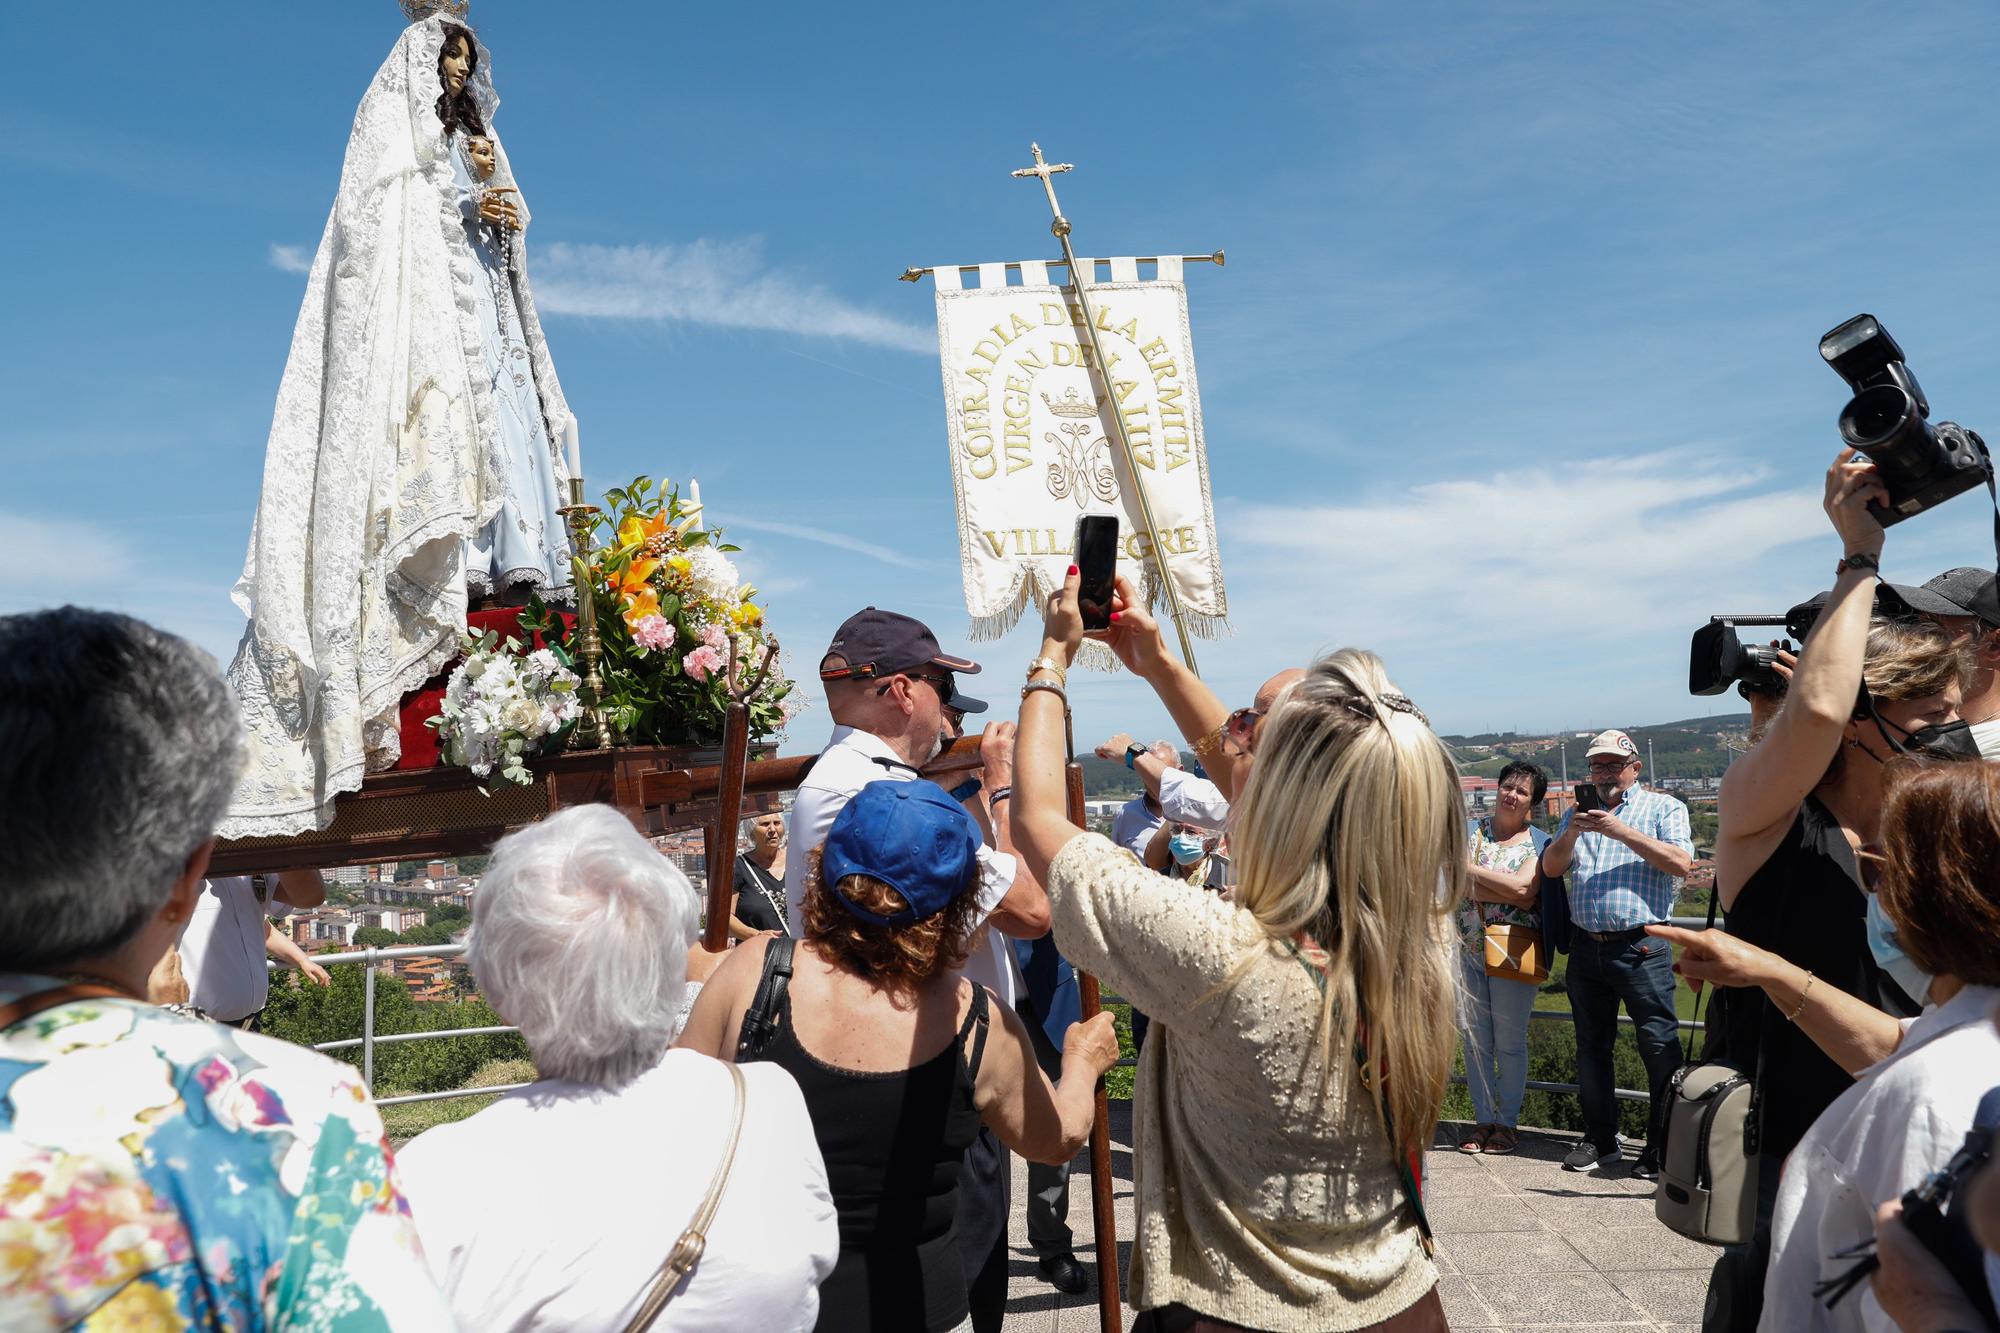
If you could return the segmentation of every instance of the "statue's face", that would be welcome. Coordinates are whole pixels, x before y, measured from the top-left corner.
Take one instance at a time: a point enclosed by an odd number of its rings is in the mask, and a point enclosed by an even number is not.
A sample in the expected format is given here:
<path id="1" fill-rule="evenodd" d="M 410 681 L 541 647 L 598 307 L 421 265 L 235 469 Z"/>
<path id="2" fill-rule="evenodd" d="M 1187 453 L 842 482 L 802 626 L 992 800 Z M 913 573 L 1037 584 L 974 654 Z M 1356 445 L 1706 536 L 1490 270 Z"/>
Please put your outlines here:
<path id="1" fill-rule="evenodd" d="M 475 174 L 482 181 L 491 180 L 497 168 L 497 161 L 493 140 L 485 137 L 471 137 L 466 142 L 467 154 Z"/>
<path id="2" fill-rule="evenodd" d="M 461 36 L 454 35 L 448 40 L 441 63 L 441 74 L 446 90 L 454 96 L 463 90 L 472 68 L 472 55 L 468 41 Z"/>

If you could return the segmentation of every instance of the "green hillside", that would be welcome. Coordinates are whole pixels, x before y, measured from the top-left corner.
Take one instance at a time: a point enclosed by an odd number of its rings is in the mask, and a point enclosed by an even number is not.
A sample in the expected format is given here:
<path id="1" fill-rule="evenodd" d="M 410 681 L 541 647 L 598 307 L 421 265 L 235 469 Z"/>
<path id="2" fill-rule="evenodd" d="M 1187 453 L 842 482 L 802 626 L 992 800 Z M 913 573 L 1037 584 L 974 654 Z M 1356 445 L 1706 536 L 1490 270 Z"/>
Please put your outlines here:
<path id="1" fill-rule="evenodd" d="M 1720 776 L 1731 757 L 1724 740 L 1741 747 L 1749 726 L 1748 712 L 1709 716 L 1653 725 L 1624 727 L 1643 756 L 1652 747 L 1653 764 L 1650 776 L 1696 778 Z M 1443 737 L 1466 775 L 1494 777 L 1506 763 L 1519 759 L 1540 764 L 1554 777 L 1562 773 L 1562 750 L 1567 749 L 1571 778 L 1581 777 L 1585 767 L 1583 752 L 1596 728 L 1539 735 L 1503 733 Z"/>

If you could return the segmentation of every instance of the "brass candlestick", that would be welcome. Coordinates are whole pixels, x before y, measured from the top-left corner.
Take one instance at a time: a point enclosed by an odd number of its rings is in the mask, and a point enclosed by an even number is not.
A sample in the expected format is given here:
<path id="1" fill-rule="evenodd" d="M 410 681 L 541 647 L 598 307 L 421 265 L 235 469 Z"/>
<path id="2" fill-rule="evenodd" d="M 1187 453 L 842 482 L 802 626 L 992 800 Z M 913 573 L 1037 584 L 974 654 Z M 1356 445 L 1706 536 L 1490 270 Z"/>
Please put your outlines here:
<path id="1" fill-rule="evenodd" d="M 585 501 L 583 479 L 572 476 L 569 481 L 571 503 L 557 511 L 566 517 L 572 535 L 574 582 L 577 611 L 577 657 L 581 666 L 581 715 L 571 735 L 570 749 L 587 750 L 607 748 L 616 743 L 617 728 L 603 705 L 604 681 L 601 668 L 602 643 L 596 624 L 594 587 L 588 572 L 588 557 L 592 547 L 591 536 L 600 508 Z"/>

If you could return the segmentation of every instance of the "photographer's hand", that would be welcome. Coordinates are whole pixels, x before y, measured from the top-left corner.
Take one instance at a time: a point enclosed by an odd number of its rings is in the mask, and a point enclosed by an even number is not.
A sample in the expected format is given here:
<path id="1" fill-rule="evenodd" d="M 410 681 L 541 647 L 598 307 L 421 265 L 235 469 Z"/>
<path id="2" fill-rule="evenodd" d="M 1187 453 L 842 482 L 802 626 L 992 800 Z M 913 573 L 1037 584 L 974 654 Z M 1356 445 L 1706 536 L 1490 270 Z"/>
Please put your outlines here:
<path id="1" fill-rule="evenodd" d="M 1901 1198 L 1882 1203 L 1876 1214 L 1876 1255 L 1879 1265 L 1869 1280 L 1878 1302 L 1899 1328 L 1906 1330 L 1969 1330 L 1984 1327 L 1984 1318 L 1966 1297 L 1950 1271 L 1928 1249 L 1903 1220 Z"/>
<path id="2" fill-rule="evenodd" d="M 1887 506 L 1891 498 L 1874 464 L 1851 448 L 1845 448 L 1837 456 L 1826 475 L 1823 505 L 1848 554 L 1862 553 L 1879 555 L 1883 548 L 1885 535 L 1882 524 L 1867 507 L 1871 501 Z"/>
<path id="3" fill-rule="evenodd" d="M 1576 811 L 1572 818 L 1571 831 L 1576 834 L 1596 833 L 1622 841 L 1621 834 L 1627 827 L 1613 812 L 1600 808 L 1587 811 Z"/>
<path id="4" fill-rule="evenodd" d="M 1128 580 L 1119 574 L 1114 583 L 1112 622 L 1108 629 L 1095 632 L 1090 636 L 1106 643 L 1128 669 L 1141 678 L 1150 680 L 1173 661 L 1166 652 L 1160 626 L 1141 603 Z"/>

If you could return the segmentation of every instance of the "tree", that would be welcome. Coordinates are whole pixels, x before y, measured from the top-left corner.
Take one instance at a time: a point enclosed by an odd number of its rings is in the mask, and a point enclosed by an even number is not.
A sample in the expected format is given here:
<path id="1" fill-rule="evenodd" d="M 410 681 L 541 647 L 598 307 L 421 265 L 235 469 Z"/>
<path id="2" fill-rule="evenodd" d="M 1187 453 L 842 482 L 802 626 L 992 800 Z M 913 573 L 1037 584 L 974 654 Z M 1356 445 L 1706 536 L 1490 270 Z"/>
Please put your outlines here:
<path id="1" fill-rule="evenodd" d="M 373 926 L 365 926 L 357 929 L 352 942 L 352 947 L 359 949 L 373 947 L 378 948 L 395 946 L 399 941 L 399 936 L 385 928 Z"/>
<path id="2" fill-rule="evenodd" d="M 425 946 L 437 946 L 451 943 L 453 934 L 459 927 L 449 924 L 427 922 L 402 933 L 398 941 L 404 945 Z"/>

